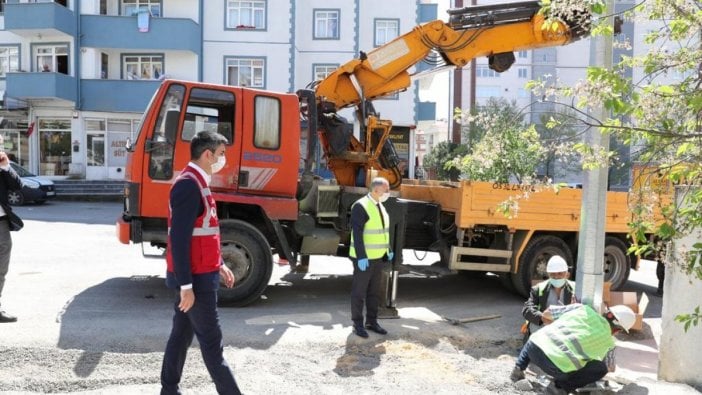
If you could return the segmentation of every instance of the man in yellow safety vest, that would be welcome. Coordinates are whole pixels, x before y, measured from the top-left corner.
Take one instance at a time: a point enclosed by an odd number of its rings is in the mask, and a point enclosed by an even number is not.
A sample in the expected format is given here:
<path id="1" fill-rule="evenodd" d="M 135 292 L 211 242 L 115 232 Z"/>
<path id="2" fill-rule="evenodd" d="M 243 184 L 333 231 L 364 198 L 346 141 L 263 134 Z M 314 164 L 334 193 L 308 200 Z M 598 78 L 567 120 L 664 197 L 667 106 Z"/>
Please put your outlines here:
<path id="1" fill-rule="evenodd" d="M 521 351 L 510 377 L 514 382 L 524 378 L 524 371 L 531 362 L 535 364 L 554 379 L 544 393 L 566 394 L 604 377 L 608 370 L 605 358 L 614 347 L 613 334 L 623 329 L 626 333 L 636 321 L 635 313 L 628 307 L 623 305 L 612 306 L 601 315 L 587 305 L 573 304 L 565 307 L 563 315 L 554 314 L 554 322 L 542 328 L 532 335 Z"/>
<path id="2" fill-rule="evenodd" d="M 389 198 L 389 183 L 385 178 L 379 177 L 372 180 L 369 193 L 352 205 L 351 216 L 352 231 L 349 255 L 354 267 L 352 284 L 351 303 L 352 317 L 354 332 L 359 336 L 365 338 L 369 336 L 366 328 L 383 336 L 388 332 L 378 324 L 378 308 L 380 300 L 380 293 L 383 263 L 393 259 L 393 253 L 390 248 L 389 223 L 389 217 L 382 203 Z M 366 320 L 364 328 L 363 311 L 364 299 L 366 307 Z"/>

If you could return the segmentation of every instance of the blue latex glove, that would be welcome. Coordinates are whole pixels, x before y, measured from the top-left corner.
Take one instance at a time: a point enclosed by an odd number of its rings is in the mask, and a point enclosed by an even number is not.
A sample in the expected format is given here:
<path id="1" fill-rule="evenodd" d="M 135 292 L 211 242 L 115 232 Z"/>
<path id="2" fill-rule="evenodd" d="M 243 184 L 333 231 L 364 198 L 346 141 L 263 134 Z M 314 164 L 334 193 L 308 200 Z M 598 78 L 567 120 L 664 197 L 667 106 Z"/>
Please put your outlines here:
<path id="1" fill-rule="evenodd" d="M 390 250 L 387 254 L 388 261 L 392 261 L 394 256 L 394 253 L 391 251 Z"/>
<path id="2" fill-rule="evenodd" d="M 369 264 L 369 262 L 367 258 L 362 258 L 364 259 L 359 259 L 357 264 L 359 268 L 361 271 L 365 271 L 367 268 Z"/>

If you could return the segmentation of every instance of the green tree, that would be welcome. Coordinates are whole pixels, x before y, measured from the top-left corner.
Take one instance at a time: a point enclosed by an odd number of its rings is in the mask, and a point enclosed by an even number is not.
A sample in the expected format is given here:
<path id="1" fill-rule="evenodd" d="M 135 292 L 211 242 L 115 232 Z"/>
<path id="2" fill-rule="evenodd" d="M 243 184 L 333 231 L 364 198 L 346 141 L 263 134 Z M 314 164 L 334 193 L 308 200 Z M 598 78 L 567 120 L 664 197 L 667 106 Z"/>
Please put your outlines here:
<path id="1" fill-rule="evenodd" d="M 702 2 L 688 0 L 646 0 L 635 5 L 619 17 L 636 19 L 637 23 L 650 23 L 643 42 L 647 49 L 641 56 L 623 56 L 611 70 L 597 67 L 588 68 L 586 81 L 571 87 L 562 87 L 541 81 L 532 83 L 537 95 L 548 97 L 574 97 L 572 109 L 580 113 L 586 127 L 595 127 L 617 137 L 636 149 L 632 156 L 642 164 L 642 168 L 655 168 L 656 172 L 672 183 L 683 182 L 699 186 L 702 182 L 702 49 L 700 45 L 702 34 Z M 666 205 L 662 200 L 650 199 L 652 193 L 641 188 L 637 195 L 641 197 L 635 211 L 638 215 L 631 223 L 637 253 L 643 255 L 657 252 L 660 244 L 651 243 L 648 234 L 654 234 L 659 242 L 702 227 L 702 189 L 694 188 L 684 195 L 684 210 L 673 202 Z M 702 243 L 697 243 L 682 263 L 690 274 L 702 280 Z M 545 1 L 546 13 L 565 15 L 573 9 L 572 1 L 556 2 Z M 604 105 L 611 115 L 605 119 L 597 119 L 587 116 L 589 108 Z M 677 318 L 688 327 L 702 318 L 699 309 Z M 654 221 L 651 215 L 653 204 L 660 204 L 666 221 Z M 612 28 L 602 25 L 593 27 L 593 34 L 612 34 Z M 626 78 L 624 71 L 633 67 L 642 74 L 635 79 Z M 588 0 L 592 8 L 604 12 L 604 2 Z M 628 45 L 625 41 L 616 45 Z"/>
<path id="2" fill-rule="evenodd" d="M 433 173 L 434 177 L 439 180 L 449 180 L 454 181 L 458 180 L 459 174 L 459 170 L 446 165 L 450 163 L 457 157 L 461 157 L 467 153 L 467 147 L 463 145 L 457 144 L 447 141 L 443 141 L 434 146 L 430 152 L 424 157 L 423 163 L 423 167 L 427 170 Z"/>
<path id="3" fill-rule="evenodd" d="M 452 161 L 449 166 L 459 170 L 463 178 L 480 181 L 503 182 L 514 180 L 521 183 L 536 176 L 536 169 L 545 157 L 546 151 L 543 147 L 535 127 L 526 125 L 523 120 L 523 114 L 516 106 L 516 101 L 509 102 L 502 98 L 491 98 L 482 106 L 478 107 L 477 111 L 471 114 L 457 109 L 454 116 L 466 129 L 470 129 L 471 138 L 475 138 L 470 145 L 465 155 Z"/>

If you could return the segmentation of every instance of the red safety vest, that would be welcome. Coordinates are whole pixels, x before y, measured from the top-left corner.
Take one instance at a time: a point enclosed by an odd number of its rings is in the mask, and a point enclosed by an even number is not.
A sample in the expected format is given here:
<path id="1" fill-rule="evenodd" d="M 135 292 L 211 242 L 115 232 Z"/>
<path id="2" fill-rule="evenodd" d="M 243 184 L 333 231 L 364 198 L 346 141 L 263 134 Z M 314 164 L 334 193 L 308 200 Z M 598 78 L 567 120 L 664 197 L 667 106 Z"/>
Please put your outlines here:
<path id="1" fill-rule="evenodd" d="M 173 185 L 183 179 L 190 179 L 196 181 L 199 187 L 205 209 L 201 215 L 196 218 L 191 239 L 191 252 L 190 261 L 192 274 L 200 274 L 218 271 L 221 265 L 221 253 L 219 224 L 217 216 L 217 212 L 216 203 L 205 181 L 198 171 L 188 165 L 178 177 Z M 174 272 L 170 238 L 171 220 L 171 209 L 169 205 L 168 230 L 167 259 L 167 271 Z"/>

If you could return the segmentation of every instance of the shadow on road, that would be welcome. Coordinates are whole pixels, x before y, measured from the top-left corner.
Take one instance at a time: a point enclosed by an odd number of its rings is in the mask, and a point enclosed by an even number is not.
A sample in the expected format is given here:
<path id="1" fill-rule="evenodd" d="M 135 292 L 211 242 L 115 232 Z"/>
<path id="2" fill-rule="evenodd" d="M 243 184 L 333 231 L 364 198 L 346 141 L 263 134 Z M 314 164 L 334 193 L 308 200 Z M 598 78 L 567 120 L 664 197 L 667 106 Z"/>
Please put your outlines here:
<path id="1" fill-rule="evenodd" d="M 521 298 L 509 294 L 491 279 L 468 280 L 460 276 L 447 276 L 439 278 L 401 278 L 397 302 L 403 318 L 382 323 L 392 332 L 385 340 L 401 340 L 432 347 L 445 337 L 459 351 L 485 358 L 494 357 L 503 353 L 514 353 L 519 345 L 519 332 Z M 105 353 L 146 353 L 163 351 L 170 330 L 173 308 L 173 294 L 165 285 L 162 277 L 152 276 L 113 278 L 82 291 L 68 302 L 59 316 L 61 325 L 58 348 L 83 350 L 83 354 L 73 369 L 79 377 L 90 377 Z M 220 319 L 223 330 L 225 347 L 267 349 L 276 344 L 287 331 L 302 328 L 306 331 L 328 337 L 330 342 L 340 342 L 338 329 L 351 333 L 350 302 L 351 276 L 289 275 L 278 283 L 269 286 L 261 300 L 245 308 L 219 308 Z M 340 375 L 372 374 L 373 368 L 378 366 L 385 344 L 354 341 L 355 335 L 348 335 L 345 356 L 339 358 L 337 370 Z M 457 326 L 450 325 L 439 317 L 446 316 L 459 318 L 502 313 L 502 319 Z M 428 318 L 416 318 L 417 311 Z M 359 366 L 353 365 L 356 360 L 362 361 Z"/>

